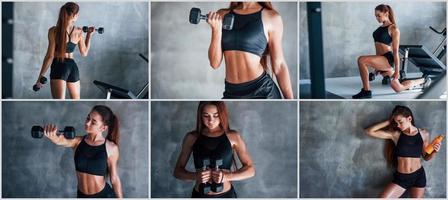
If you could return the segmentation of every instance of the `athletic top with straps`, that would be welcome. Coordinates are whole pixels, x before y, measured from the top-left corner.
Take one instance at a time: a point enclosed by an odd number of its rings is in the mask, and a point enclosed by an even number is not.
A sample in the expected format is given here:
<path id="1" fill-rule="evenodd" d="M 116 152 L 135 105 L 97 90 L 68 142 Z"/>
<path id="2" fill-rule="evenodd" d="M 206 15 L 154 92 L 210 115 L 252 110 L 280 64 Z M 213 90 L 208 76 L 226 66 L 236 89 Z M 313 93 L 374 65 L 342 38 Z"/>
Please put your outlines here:
<path id="1" fill-rule="evenodd" d="M 251 14 L 237 14 L 232 10 L 228 13 L 234 15 L 234 22 L 232 30 L 222 30 L 222 47 L 223 51 L 237 50 L 252 53 L 257 55 L 261 57 L 265 51 L 267 47 L 267 40 L 264 31 L 262 19 L 262 12 L 263 8 L 259 11 Z"/>
<path id="2" fill-rule="evenodd" d="M 407 135 L 403 133 L 401 133 L 397 142 L 396 147 L 396 155 L 399 157 L 408 157 L 419 158 L 422 154 L 423 140 L 419 131 L 418 129 L 418 133 L 416 135 L 412 136 Z"/>
<path id="3" fill-rule="evenodd" d="M 376 29 L 373 33 L 373 37 L 375 42 L 377 42 L 385 44 L 389 46 L 391 45 L 392 41 L 392 37 L 389 35 L 388 28 L 390 25 L 388 26 L 381 26 Z"/>
<path id="4" fill-rule="evenodd" d="M 72 30 L 71 31 L 68 35 L 68 39 L 69 43 L 68 41 L 66 48 L 66 53 L 70 53 L 74 52 L 76 45 L 75 43 L 71 42 L 71 35 L 75 27 L 73 26 Z"/>
<path id="5" fill-rule="evenodd" d="M 215 160 L 222 159 L 222 165 L 218 168 L 222 169 L 226 169 L 230 170 L 232 164 L 233 154 L 233 150 L 230 142 L 225 133 L 217 137 L 210 137 L 200 134 L 193 145 L 192 149 L 193 153 L 194 164 L 196 169 L 199 169 L 203 167 L 203 159 L 210 159 L 211 168 L 215 168 Z"/>
<path id="6" fill-rule="evenodd" d="M 96 146 L 92 146 L 86 143 L 85 140 L 86 136 L 84 136 L 76 149 L 74 159 L 75 163 L 75 167 L 77 171 L 89 174 L 101 176 L 106 176 L 108 171 L 108 167 L 107 160 L 108 157 L 106 149 L 106 140 L 102 145 Z"/>

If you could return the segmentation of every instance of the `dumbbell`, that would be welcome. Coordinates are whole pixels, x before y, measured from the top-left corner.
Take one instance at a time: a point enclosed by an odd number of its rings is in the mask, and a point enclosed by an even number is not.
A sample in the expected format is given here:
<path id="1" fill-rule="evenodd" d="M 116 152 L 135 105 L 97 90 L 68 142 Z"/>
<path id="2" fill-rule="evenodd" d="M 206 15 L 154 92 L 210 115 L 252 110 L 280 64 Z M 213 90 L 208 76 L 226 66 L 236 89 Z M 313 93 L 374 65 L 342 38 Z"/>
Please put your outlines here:
<path id="1" fill-rule="evenodd" d="M 104 32 L 104 28 L 102 27 L 98 27 L 100 28 L 95 28 L 95 32 L 96 30 L 99 34 L 103 34 Z M 87 33 L 89 28 L 88 26 L 83 26 L 82 28 L 83 32 Z"/>
<path id="2" fill-rule="evenodd" d="M 202 194 L 207 194 L 211 191 L 211 187 L 210 183 L 206 182 L 207 183 L 202 183 L 199 185 L 199 189 Z M 210 159 L 207 158 L 202 160 L 203 165 L 202 166 L 202 171 L 208 170 L 207 169 L 209 166 L 210 168 Z"/>
<path id="3" fill-rule="evenodd" d="M 388 76 L 384 76 L 382 80 L 382 84 L 385 85 L 391 84 L 390 83 L 390 77 Z M 374 74 L 376 73 L 371 73 L 373 72 L 369 73 L 369 81 L 371 81 L 375 80 L 376 75 Z"/>
<path id="4" fill-rule="evenodd" d="M 221 192 L 223 189 L 223 183 L 216 183 L 214 182 L 211 186 L 211 190 L 214 192 Z M 219 160 L 215 160 L 214 165 L 212 165 L 214 171 L 215 170 L 219 170 L 222 165 L 223 165 L 223 160 L 221 159 L 217 159 Z"/>
<path id="5" fill-rule="evenodd" d="M 42 84 L 46 84 L 47 82 L 47 78 L 45 77 L 41 77 L 39 80 L 40 83 Z M 33 90 L 36 92 L 41 89 L 37 86 L 37 84 L 36 84 L 34 85 L 33 86 Z"/>
<path id="6" fill-rule="evenodd" d="M 61 135 L 63 134 L 66 139 L 74 139 L 76 135 L 76 133 L 74 127 L 68 126 L 67 126 L 63 129 L 65 130 L 59 130 L 57 134 L 57 135 Z M 43 137 L 44 133 L 44 129 L 40 126 L 33 126 L 31 130 L 31 136 L 38 139 Z"/>
<path id="7" fill-rule="evenodd" d="M 198 24 L 202 18 L 202 20 L 207 20 L 208 18 L 208 14 L 204 15 L 201 14 L 201 10 L 198 8 L 191 8 L 189 18 L 189 22 L 193 24 Z M 222 28 L 225 30 L 232 30 L 234 22 L 234 15 L 230 13 L 229 13 L 225 15 L 223 19 L 223 24 Z"/>

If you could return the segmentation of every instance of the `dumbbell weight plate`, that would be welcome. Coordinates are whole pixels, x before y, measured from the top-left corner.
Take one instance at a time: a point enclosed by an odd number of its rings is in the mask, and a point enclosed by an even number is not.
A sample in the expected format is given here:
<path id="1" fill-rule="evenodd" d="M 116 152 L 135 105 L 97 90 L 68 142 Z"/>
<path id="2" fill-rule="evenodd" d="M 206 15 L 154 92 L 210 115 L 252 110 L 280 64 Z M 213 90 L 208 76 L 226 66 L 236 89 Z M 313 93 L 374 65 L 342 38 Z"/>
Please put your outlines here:
<path id="1" fill-rule="evenodd" d="M 193 24 L 198 24 L 200 21 L 201 10 L 198 8 L 191 8 L 189 18 L 189 22 Z"/>
<path id="2" fill-rule="evenodd" d="M 64 128 L 64 137 L 68 139 L 74 139 L 76 135 L 76 133 L 74 127 L 68 126 Z"/>
<path id="3" fill-rule="evenodd" d="M 31 130 L 31 136 L 34 138 L 41 138 L 43 137 L 43 133 L 44 131 L 42 127 L 38 126 L 33 126 Z"/>

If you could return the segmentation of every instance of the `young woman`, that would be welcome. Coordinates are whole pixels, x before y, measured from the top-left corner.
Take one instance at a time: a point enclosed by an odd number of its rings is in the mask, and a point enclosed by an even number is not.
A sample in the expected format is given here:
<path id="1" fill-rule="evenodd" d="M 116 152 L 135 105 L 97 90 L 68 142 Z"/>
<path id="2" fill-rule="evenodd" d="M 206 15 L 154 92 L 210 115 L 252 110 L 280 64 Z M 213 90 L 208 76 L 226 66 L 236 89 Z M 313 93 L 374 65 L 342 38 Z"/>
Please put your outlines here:
<path id="1" fill-rule="evenodd" d="M 85 130 L 88 134 L 84 136 L 78 136 L 73 139 L 67 139 L 62 135 L 57 135 L 58 130 L 56 126 L 51 124 L 44 126 L 44 135 L 52 142 L 57 145 L 72 148 L 75 153 L 74 158 L 78 185 L 77 198 L 122 198 L 123 196 L 120 178 L 118 175 L 117 164 L 119 157 L 119 150 L 118 146 L 119 138 L 119 123 L 118 119 L 108 107 L 100 105 L 96 105 L 88 115 L 85 122 Z M 112 187 L 106 182 L 106 176 L 109 176 Z M 107 132 L 107 136 L 103 137 L 102 132 Z"/>
<path id="2" fill-rule="evenodd" d="M 277 86 L 272 79 L 267 73 L 268 69 L 268 57 L 270 57 L 273 73 L 276 77 L 284 98 L 292 99 L 293 95 L 289 72 L 283 53 L 282 43 L 283 29 L 282 19 L 269 2 L 231 2 L 228 9 L 222 9 L 216 12 L 210 12 L 208 15 L 208 23 L 212 30 L 211 43 L 208 51 L 208 55 L 211 67 L 215 69 L 219 68 L 224 57 L 226 72 L 224 98 L 267 98 L 271 99 L 282 98 L 281 94 Z M 223 30 L 222 25 L 223 17 L 227 14 L 234 14 L 234 22 L 232 30 Z"/>
<path id="3" fill-rule="evenodd" d="M 227 110 L 224 102 L 200 102 L 197 113 L 197 117 L 196 130 L 187 133 L 183 141 L 181 152 L 178 158 L 174 171 L 174 176 L 179 179 L 187 181 L 194 181 L 195 185 L 192 192 L 192 197 L 207 198 L 207 197 L 216 198 L 221 197 L 234 198 L 238 197 L 231 183 L 233 181 L 238 181 L 247 179 L 255 175 L 255 169 L 252 161 L 243 139 L 239 133 L 229 128 L 229 122 Z M 192 153 L 196 170 L 195 172 L 187 171 L 186 165 Z M 234 151 L 242 164 L 241 168 L 231 171 L 232 164 L 236 167 L 236 163 L 234 159 Z M 206 190 L 207 185 L 211 188 L 217 184 L 222 184 L 222 191 Z M 221 160 L 221 165 L 215 162 Z M 215 165 L 220 168 L 216 169 Z"/>
<path id="4" fill-rule="evenodd" d="M 430 142 L 430 137 L 427 130 L 415 127 L 414 118 L 410 108 L 403 106 L 396 106 L 392 112 L 390 119 L 376 124 L 366 129 L 365 132 L 369 135 L 376 138 L 385 139 L 392 141 L 389 146 L 386 146 L 387 160 L 389 164 L 396 166 L 396 169 L 393 180 L 390 184 L 389 183 L 379 197 L 384 198 L 399 198 L 406 190 L 410 190 L 411 197 L 418 198 L 423 198 L 426 182 L 425 171 L 422 166 L 420 157 L 427 161 L 433 158 L 441 148 L 441 143 L 437 143 L 433 145 L 434 151 L 430 154 L 425 153 L 424 148 L 428 146 Z"/>
<path id="5" fill-rule="evenodd" d="M 83 30 L 80 28 L 75 26 L 74 24 L 78 18 L 79 6 L 75 3 L 69 2 L 61 6 L 58 19 L 56 26 L 51 27 L 48 32 L 48 38 L 49 42 L 46 54 L 37 80 L 35 85 L 39 88 L 43 87 L 39 80 L 44 76 L 51 63 L 50 81 L 52 97 L 56 99 L 65 99 L 65 91 L 67 87 L 71 99 L 80 99 L 80 90 L 79 73 L 77 65 L 74 60 L 73 53 L 78 43 L 80 54 L 83 56 L 87 56 L 89 51 L 91 38 L 95 29 L 94 27 L 89 27 L 85 39 L 83 36 Z"/>
<path id="6" fill-rule="evenodd" d="M 410 89 L 416 86 L 421 85 L 425 87 L 429 86 L 430 81 L 429 77 L 404 81 L 400 83 L 399 78 L 400 65 L 399 48 L 400 32 L 396 23 L 393 10 L 389 5 L 380 4 L 375 9 L 375 16 L 378 22 L 383 24 L 373 32 L 375 44 L 376 55 L 370 55 L 360 56 L 358 59 L 358 66 L 363 86 L 363 87 L 359 93 L 353 96 L 354 99 L 371 98 L 373 93 L 370 90 L 368 66 L 373 68 L 382 75 L 392 77 L 391 86 L 394 91 L 398 93 L 404 90 Z M 395 69 L 391 67 L 395 65 Z"/>

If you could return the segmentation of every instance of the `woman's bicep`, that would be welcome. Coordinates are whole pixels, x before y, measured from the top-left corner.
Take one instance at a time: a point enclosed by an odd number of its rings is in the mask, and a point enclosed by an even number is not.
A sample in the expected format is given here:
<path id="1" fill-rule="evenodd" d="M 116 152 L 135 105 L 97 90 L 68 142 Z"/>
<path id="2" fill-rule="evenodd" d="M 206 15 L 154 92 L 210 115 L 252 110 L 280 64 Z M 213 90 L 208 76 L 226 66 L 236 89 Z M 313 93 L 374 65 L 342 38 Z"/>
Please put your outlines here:
<path id="1" fill-rule="evenodd" d="M 245 166 L 252 165 L 253 163 L 249 153 L 246 145 L 244 141 L 239 134 L 237 136 L 236 134 L 236 139 L 235 150 L 242 165 Z"/>
<path id="2" fill-rule="evenodd" d="M 176 165 L 176 169 L 179 168 L 185 168 L 186 165 L 190 156 L 192 150 L 192 146 L 193 142 L 191 137 L 190 135 L 186 135 L 184 139 L 182 144 L 181 151 L 177 160 Z"/>
<path id="3" fill-rule="evenodd" d="M 271 27 L 269 31 L 268 32 L 269 39 L 268 46 L 269 44 L 270 55 L 273 61 L 280 59 L 283 59 L 282 36 L 283 38 L 283 23 L 281 18 L 278 14 L 278 16 L 273 16 L 271 20 Z"/>
<path id="4" fill-rule="evenodd" d="M 53 56 L 55 51 L 55 35 L 53 30 L 55 29 L 50 28 L 48 32 L 48 45 L 47 49 L 46 56 L 49 57 Z"/>

